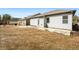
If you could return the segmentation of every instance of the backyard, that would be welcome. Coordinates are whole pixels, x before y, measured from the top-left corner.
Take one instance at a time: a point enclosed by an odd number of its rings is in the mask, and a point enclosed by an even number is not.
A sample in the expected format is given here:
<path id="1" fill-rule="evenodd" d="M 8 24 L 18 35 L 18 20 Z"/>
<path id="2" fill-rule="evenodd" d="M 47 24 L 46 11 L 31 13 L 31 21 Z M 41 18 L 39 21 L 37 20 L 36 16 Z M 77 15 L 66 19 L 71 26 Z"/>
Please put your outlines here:
<path id="1" fill-rule="evenodd" d="M 78 35 L 76 36 L 72 35 L 74 36 L 67 36 L 60 34 L 52 32 L 50 32 L 42 30 L 38 30 L 34 28 L 20 28 L 13 26 L 0 26 L 0 49 L 3 50 L 7 50 L 5 49 L 10 50 L 60 50 L 65 49 L 63 50 L 67 49 L 68 51 L 68 49 L 72 50 L 73 48 L 73 50 L 77 49 L 78 51 L 79 47 L 79 36 Z"/>

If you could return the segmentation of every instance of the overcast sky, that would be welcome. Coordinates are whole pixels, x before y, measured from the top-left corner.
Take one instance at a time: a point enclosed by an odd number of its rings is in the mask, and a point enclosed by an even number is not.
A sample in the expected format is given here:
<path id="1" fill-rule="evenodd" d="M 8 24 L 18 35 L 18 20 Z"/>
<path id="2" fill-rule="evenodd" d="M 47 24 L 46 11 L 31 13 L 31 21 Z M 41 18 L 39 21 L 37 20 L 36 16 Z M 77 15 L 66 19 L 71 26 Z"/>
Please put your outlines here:
<path id="1" fill-rule="evenodd" d="M 42 13 L 54 10 L 78 10 L 76 11 L 76 15 L 78 15 L 79 17 L 79 8 L 62 8 L 64 9 L 60 8 L 0 8 L 0 15 L 6 14 L 10 14 L 11 16 L 21 18 L 34 14 L 38 13 Z"/>

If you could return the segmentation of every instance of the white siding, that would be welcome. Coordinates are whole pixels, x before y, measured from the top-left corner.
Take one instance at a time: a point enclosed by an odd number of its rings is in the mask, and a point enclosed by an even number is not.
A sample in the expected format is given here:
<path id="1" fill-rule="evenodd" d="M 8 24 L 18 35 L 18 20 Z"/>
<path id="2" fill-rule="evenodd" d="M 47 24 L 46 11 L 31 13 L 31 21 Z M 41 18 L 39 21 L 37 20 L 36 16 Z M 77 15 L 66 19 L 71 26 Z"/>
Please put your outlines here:
<path id="1" fill-rule="evenodd" d="M 35 19 L 30 19 L 30 25 L 37 26 L 38 26 L 38 18 L 33 18 Z"/>
<path id="2" fill-rule="evenodd" d="M 44 18 L 39 18 L 39 27 L 44 27 Z"/>
<path id="3" fill-rule="evenodd" d="M 25 20 L 23 21 L 22 22 L 22 26 L 26 26 L 26 20 Z"/>
<path id="4" fill-rule="evenodd" d="M 49 16 L 49 23 L 47 23 L 49 29 L 50 28 L 54 28 L 65 29 L 72 30 L 72 14 L 63 14 L 61 15 Z M 39 26 L 40 27 L 44 27 L 44 18 L 33 18 L 35 19 L 30 19 L 30 25 Z M 68 17 L 68 24 L 64 24 L 63 21 L 63 16 L 64 16 L 67 15 Z M 39 23 L 38 25 L 38 21 L 39 19 Z"/>
<path id="5" fill-rule="evenodd" d="M 72 14 L 68 14 L 68 20 L 68 24 L 63 24 L 62 20 L 63 22 L 63 18 L 62 18 L 65 14 L 62 15 L 55 16 L 51 16 L 49 17 L 50 21 L 48 24 L 48 27 L 56 28 L 65 29 L 72 30 Z M 67 15 L 67 14 L 66 14 L 66 15 Z"/>
<path id="6" fill-rule="evenodd" d="M 44 27 L 44 18 L 33 18 L 35 19 L 30 19 L 30 25 L 42 27 Z"/>

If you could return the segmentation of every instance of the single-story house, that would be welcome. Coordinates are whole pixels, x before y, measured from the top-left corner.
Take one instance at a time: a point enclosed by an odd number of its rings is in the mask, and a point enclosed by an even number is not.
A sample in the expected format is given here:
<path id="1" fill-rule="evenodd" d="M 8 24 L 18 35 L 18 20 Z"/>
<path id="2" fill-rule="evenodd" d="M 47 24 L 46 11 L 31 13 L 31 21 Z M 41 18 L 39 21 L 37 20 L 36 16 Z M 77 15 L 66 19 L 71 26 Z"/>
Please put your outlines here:
<path id="1" fill-rule="evenodd" d="M 70 35 L 70 33 L 73 29 L 72 28 L 72 22 L 73 22 L 72 18 L 75 14 L 76 10 L 54 10 L 56 11 L 51 11 L 41 14 L 34 15 L 33 17 L 30 17 L 30 25 L 33 26 L 44 28 L 49 28 L 53 29 L 49 31 L 55 31 L 61 33 L 61 32 L 67 35 Z"/>
<path id="2" fill-rule="evenodd" d="M 10 19 L 9 25 L 18 25 L 18 21 L 22 18 L 11 18 L 11 21 Z"/>
<path id="3" fill-rule="evenodd" d="M 19 18 L 12 18 L 9 23 L 9 25 L 13 25 L 22 26 L 26 26 L 26 20 Z"/>
<path id="4" fill-rule="evenodd" d="M 26 20 L 24 19 L 22 19 L 18 21 L 18 25 L 21 26 L 26 26 Z"/>
<path id="5" fill-rule="evenodd" d="M 40 13 L 39 13 L 32 15 L 24 18 L 26 21 L 26 25 L 30 25 L 30 19 L 31 19 L 35 16 L 40 15 Z"/>

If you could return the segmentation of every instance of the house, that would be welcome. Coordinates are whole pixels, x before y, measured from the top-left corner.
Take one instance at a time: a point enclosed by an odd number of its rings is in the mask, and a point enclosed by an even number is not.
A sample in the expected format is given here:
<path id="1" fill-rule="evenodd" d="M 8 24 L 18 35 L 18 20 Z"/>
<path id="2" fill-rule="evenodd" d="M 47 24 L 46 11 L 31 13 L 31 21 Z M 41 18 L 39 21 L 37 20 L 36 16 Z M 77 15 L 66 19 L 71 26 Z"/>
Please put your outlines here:
<path id="1" fill-rule="evenodd" d="M 73 22 L 72 18 L 75 14 L 76 10 L 57 10 L 53 11 L 50 11 L 42 14 L 36 15 L 30 18 L 30 25 L 33 26 L 44 28 L 48 28 L 49 31 L 53 31 L 61 33 L 68 35 L 70 35 L 71 31 L 73 30 L 72 27 L 72 22 Z"/>
<path id="2" fill-rule="evenodd" d="M 13 25 L 22 26 L 26 26 L 26 20 L 19 18 L 12 18 L 10 21 L 9 25 Z"/>
<path id="3" fill-rule="evenodd" d="M 30 19 L 31 19 L 35 16 L 40 15 L 40 13 L 39 13 L 32 15 L 24 18 L 26 21 L 26 25 L 30 25 Z"/>
<path id="4" fill-rule="evenodd" d="M 18 25 L 21 26 L 26 26 L 26 20 L 24 19 L 22 19 L 18 21 Z"/>
<path id="5" fill-rule="evenodd" d="M 18 25 L 18 21 L 22 18 L 12 18 L 9 23 L 9 25 Z"/>

